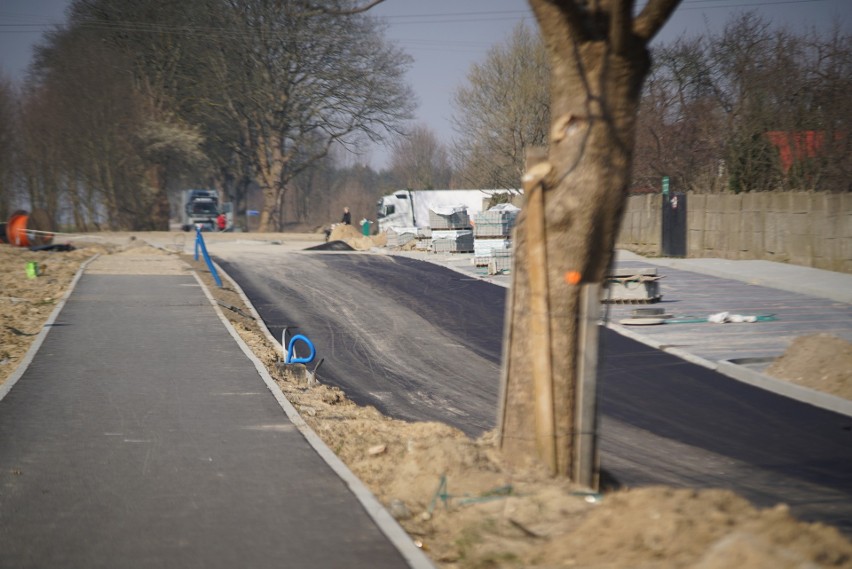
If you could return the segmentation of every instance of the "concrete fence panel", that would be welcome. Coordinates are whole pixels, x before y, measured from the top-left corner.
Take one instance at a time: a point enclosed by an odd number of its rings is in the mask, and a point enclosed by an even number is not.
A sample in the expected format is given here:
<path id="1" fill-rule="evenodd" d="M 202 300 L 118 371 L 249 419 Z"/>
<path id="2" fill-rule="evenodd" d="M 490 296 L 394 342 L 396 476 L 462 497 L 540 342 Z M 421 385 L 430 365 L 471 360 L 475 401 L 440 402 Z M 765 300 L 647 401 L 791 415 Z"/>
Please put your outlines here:
<path id="1" fill-rule="evenodd" d="M 797 264 L 830 270 L 852 273 L 852 194 L 831 194 L 808 192 L 764 192 L 740 194 L 691 194 L 688 201 L 687 230 L 687 256 L 692 257 L 709 257 L 739 259 L 760 259 Z M 617 243 L 619 247 L 647 255 L 659 255 L 661 250 L 661 221 L 662 197 L 659 193 L 629 196 Z"/>

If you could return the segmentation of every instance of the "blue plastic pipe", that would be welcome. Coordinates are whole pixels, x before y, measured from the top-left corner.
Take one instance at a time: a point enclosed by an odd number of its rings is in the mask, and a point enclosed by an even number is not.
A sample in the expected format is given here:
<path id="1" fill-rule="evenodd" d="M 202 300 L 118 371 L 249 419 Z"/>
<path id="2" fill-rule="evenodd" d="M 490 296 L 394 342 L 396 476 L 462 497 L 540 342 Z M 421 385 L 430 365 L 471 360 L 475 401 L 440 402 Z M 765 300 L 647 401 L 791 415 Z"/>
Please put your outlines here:
<path id="1" fill-rule="evenodd" d="M 201 251 L 207 266 L 211 273 L 219 289 L 223 286 L 222 282 L 214 265 L 206 249 L 205 243 L 203 239 L 200 226 L 196 226 L 196 237 L 195 260 L 198 260 L 198 253 L 199 247 Z"/>
<path id="2" fill-rule="evenodd" d="M 316 354 L 315 348 L 311 341 L 305 335 L 294 335 L 290 340 L 288 344 L 287 355 L 285 363 L 289 364 L 294 363 L 301 363 L 306 364 L 312 362 Z M 298 340 L 304 342 L 309 347 L 310 353 L 307 357 L 294 357 L 295 342 Z"/>

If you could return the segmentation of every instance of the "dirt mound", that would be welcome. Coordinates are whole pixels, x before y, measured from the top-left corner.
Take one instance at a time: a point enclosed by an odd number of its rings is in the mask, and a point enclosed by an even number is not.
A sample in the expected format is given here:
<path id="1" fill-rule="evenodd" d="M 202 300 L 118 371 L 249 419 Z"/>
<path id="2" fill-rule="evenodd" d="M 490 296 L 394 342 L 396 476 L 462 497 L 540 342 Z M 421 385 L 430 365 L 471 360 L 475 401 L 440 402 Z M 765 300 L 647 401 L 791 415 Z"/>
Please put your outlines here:
<path id="1" fill-rule="evenodd" d="M 338 389 L 320 385 L 311 387 L 279 372 L 278 381 L 287 396 L 323 440 L 371 490 L 440 567 L 453 568 L 577 567 L 606 569 L 647 568 L 749 569 L 852 566 L 852 546 L 835 528 L 801 522 L 792 517 L 784 504 L 762 511 L 729 490 L 697 490 L 656 487 L 623 490 L 603 495 L 590 494 L 532 467 L 522 471 L 508 469 L 501 459 L 492 433 L 474 441 L 451 427 L 437 423 L 410 423 L 388 419 L 374 409 L 355 406 Z"/>
<path id="2" fill-rule="evenodd" d="M 575 530 L 548 549 L 546 556 L 553 564 L 573 560 L 568 566 L 591 567 L 615 567 L 727 569 L 733 567 L 744 569 L 795 567 L 848 567 L 852 560 L 852 545 L 833 529 L 817 524 L 804 524 L 791 517 L 785 504 L 760 511 L 732 492 L 718 489 L 697 490 L 651 487 L 619 492 L 606 496 L 599 506 L 590 512 Z"/>
<path id="3" fill-rule="evenodd" d="M 781 357 L 776 360 L 765 372 L 769 375 L 807 387 L 848 399 L 852 399 L 852 342 L 830 334 L 822 333 L 795 338 Z"/>
<path id="4" fill-rule="evenodd" d="M 349 244 L 344 241 L 340 240 L 334 240 L 314 246 L 306 248 L 305 251 L 355 251 Z"/>
<path id="5" fill-rule="evenodd" d="M 385 245 L 387 238 L 385 235 L 365 236 L 354 226 L 341 224 L 337 224 L 332 227 L 329 237 L 329 241 L 333 241 L 340 240 L 345 242 L 354 249 L 361 251 L 368 250 L 374 247 L 380 247 Z"/>

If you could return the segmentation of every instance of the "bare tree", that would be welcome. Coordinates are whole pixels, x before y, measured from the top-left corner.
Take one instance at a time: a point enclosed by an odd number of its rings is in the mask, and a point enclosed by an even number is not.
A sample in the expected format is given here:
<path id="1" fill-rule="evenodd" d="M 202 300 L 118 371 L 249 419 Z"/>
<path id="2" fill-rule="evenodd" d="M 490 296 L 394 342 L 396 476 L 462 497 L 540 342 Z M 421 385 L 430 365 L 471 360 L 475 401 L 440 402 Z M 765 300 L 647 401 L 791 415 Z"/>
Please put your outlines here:
<path id="1" fill-rule="evenodd" d="M 22 127 L 27 131 L 27 151 L 22 162 L 29 171 L 25 181 L 32 188 L 40 184 L 57 185 L 58 190 L 64 192 L 67 187 L 85 186 L 98 197 L 91 205 L 93 217 L 99 209 L 105 216 L 102 226 L 113 228 L 141 228 L 136 225 L 148 216 L 151 206 L 142 190 L 144 171 L 138 155 L 133 146 L 133 137 L 142 123 L 141 101 L 126 70 L 128 61 L 119 51 L 104 49 L 101 40 L 73 27 L 58 30 L 49 35 L 37 51 L 33 74 L 24 94 Z M 47 140 L 57 149 L 50 154 L 43 152 Z M 69 197 L 76 199 L 80 194 L 75 190 Z"/>
<path id="2" fill-rule="evenodd" d="M 130 100 L 137 107 L 134 128 L 126 131 L 126 141 L 141 171 L 135 173 L 140 179 L 133 186 L 134 199 L 124 201 L 134 204 L 132 218 L 138 228 L 168 229 L 169 213 L 168 191 L 190 178 L 197 180 L 210 171 L 210 163 L 201 149 L 205 141 L 200 125 L 192 124 L 182 115 L 187 101 L 197 100 L 200 94 L 194 89 L 199 83 L 194 57 L 199 57 L 196 27 L 200 24 L 199 19 L 206 16 L 205 2 L 160 4 L 149 1 L 105 0 L 78 1 L 72 4 L 70 20 L 75 32 L 104 49 L 114 52 L 123 59 L 123 68 L 111 79 L 118 83 L 129 82 L 133 96 Z"/>
<path id="3" fill-rule="evenodd" d="M 13 184 L 14 180 L 14 141 L 15 110 L 16 100 L 11 83 L 4 77 L 0 76 L 0 221 L 6 221 L 14 208 L 13 200 L 14 196 Z"/>
<path id="4" fill-rule="evenodd" d="M 221 88 L 218 94 L 222 110 L 241 130 L 242 150 L 251 163 L 264 195 L 261 228 L 279 228 L 285 220 L 282 207 L 289 181 L 315 160 L 321 159 L 333 144 L 355 144 L 360 137 L 378 142 L 411 112 L 413 96 L 401 80 L 409 59 L 396 48 L 385 42 L 375 20 L 363 15 L 339 15 L 325 10 L 308 10 L 300 3 L 250 2 L 231 0 L 224 25 L 238 33 L 235 39 L 222 46 L 220 57 L 212 63 L 212 71 Z M 337 8 L 339 3 L 329 3 L 328 8 Z M 307 154 L 308 146 L 316 151 Z"/>
<path id="5" fill-rule="evenodd" d="M 47 91 L 31 93 L 21 106 L 18 139 L 18 164 L 22 183 L 32 208 L 43 210 L 52 221 L 58 220 L 63 183 L 62 161 L 63 143 L 55 127 L 61 117 L 57 110 L 55 93 Z"/>
<path id="6" fill-rule="evenodd" d="M 523 24 L 519 24 L 508 41 L 491 49 L 483 63 L 473 65 L 468 73 L 467 82 L 455 92 L 453 102 L 456 110 L 452 119 L 456 135 L 453 144 L 456 171 L 463 184 L 471 187 L 516 189 L 524 168 L 524 155 L 528 148 L 546 145 L 550 111 L 550 94 L 547 88 L 550 69 L 544 45 L 536 33 Z"/>
<path id="7" fill-rule="evenodd" d="M 391 174 L 398 182 L 401 187 L 416 189 L 425 189 L 448 188 L 452 174 L 448 151 L 427 126 L 421 124 L 415 126 L 411 131 L 397 135 L 391 142 L 390 166 Z"/>
<path id="8" fill-rule="evenodd" d="M 651 64 L 647 45 L 666 21 L 680 0 L 650 0 L 636 17 L 632 0 L 602 0 L 595 2 L 564 0 L 530 0 L 546 45 L 551 69 L 551 121 L 548 153 L 530 162 L 523 179 L 527 199 L 516 228 L 516 268 L 509 302 L 507 344 L 504 349 L 504 379 L 499 431 L 501 447 L 506 457 L 516 462 L 539 461 L 554 473 L 575 478 L 575 402 L 578 361 L 578 308 L 582 284 L 602 282 L 609 264 L 629 184 L 636 117 L 644 78 Z"/>
<path id="9" fill-rule="evenodd" d="M 668 176 L 676 189 L 707 192 L 707 188 L 719 188 L 719 163 L 723 156 L 725 117 L 716 100 L 710 64 L 707 55 L 707 42 L 703 37 L 679 40 L 653 51 L 654 63 L 647 80 L 639 114 L 632 185 L 644 188 L 658 188 L 661 177 Z"/>
<path id="10" fill-rule="evenodd" d="M 655 64 L 648 79 L 639 116 L 634 177 L 635 185 L 656 187 L 662 175 L 670 176 L 673 186 L 694 191 L 735 191 L 804 190 L 845 191 L 849 189 L 849 114 L 843 111 L 850 103 L 850 67 L 852 60 L 849 37 L 838 28 L 831 34 L 795 33 L 785 28 L 773 28 L 770 23 L 752 11 L 734 15 L 719 34 L 678 40 L 654 50 Z"/>
<path id="11" fill-rule="evenodd" d="M 848 34 L 841 34 L 838 29 L 828 38 L 795 34 L 785 29 L 771 30 L 767 21 L 752 13 L 746 13 L 731 20 L 720 35 L 713 38 L 711 58 L 717 71 L 716 80 L 720 103 L 727 113 L 729 137 L 725 154 L 730 174 L 730 189 L 737 192 L 782 189 L 794 189 L 847 191 L 849 187 L 849 114 L 840 110 L 848 107 L 852 53 Z M 783 163 L 784 146 L 791 156 L 797 155 L 797 159 Z"/>

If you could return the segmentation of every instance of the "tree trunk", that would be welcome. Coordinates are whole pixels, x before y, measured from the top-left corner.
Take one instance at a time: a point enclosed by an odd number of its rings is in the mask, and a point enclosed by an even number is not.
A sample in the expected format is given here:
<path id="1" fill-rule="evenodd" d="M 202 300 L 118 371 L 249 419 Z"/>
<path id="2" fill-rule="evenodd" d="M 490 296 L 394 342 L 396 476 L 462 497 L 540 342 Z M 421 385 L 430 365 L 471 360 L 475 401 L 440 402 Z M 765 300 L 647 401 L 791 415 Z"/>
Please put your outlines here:
<path id="1" fill-rule="evenodd" d="M 276 231 L 280 230 L 281 218 L 280 202 L 284 187 L 282 176 L 285 160 L 279 141 L 272 136 L 270 140 L 262 137 L 257 141 L 255 151 L 258 165 L 257 176 L 262 192 L 263 204 L 260 216 L 260 224 L 259 231 L 263 232 Z"/>
<path id="2" fill-rule="evenodd" d="M 602 283 L 610 261 L 629 183 L 635 120 L 642 83 L 650 62 L 643 44 L 618 56 L 605 40 L 577 41 L 559 18 L 543 18 L 541 6 L 538 14 L 547 43 L 552 67 L 551 92 L 552 115 L 549 154 L 536 167 L 528 168 L 524 183 L 528 202 L 518 220 L 514 244 L 516 269 L 513 274 L 503 372 L 503 398 L 500 415 L 500 445 L 507 459 L 521 466 L 532 459 L 542 462 L 555 474 L 574 478 L 573 465 L 579 291 L 583 283 Z M 535 228 L 542 220 L 531 219 L 536 210 L 528 204 L 541 191 L 543 230 L 539 238 Z M 549 373 L 545 384 L 551 393 L 536 393 L 536 376 Z M 537 284 L 534 269 L 544 255 L 543 282 Z M 536 318 L 543 318 L 544 330 L 536 327 Z M 543 400 L 554 407 L 542 413 Z M 540 237 L 544 245 L 542 252 L 535 250 Z"/>
<path id="3" fill-rule="evenodd" d="M 153 230 L 164 231 L 169 231 L 169 223 L 170 207 L 167 192 L 166 167 L 160 164 L 154 164 L 148 167 L 148 183 L 153 193 L 152 200 L 152 206 L 150 216 L 145 225 Z"/>

